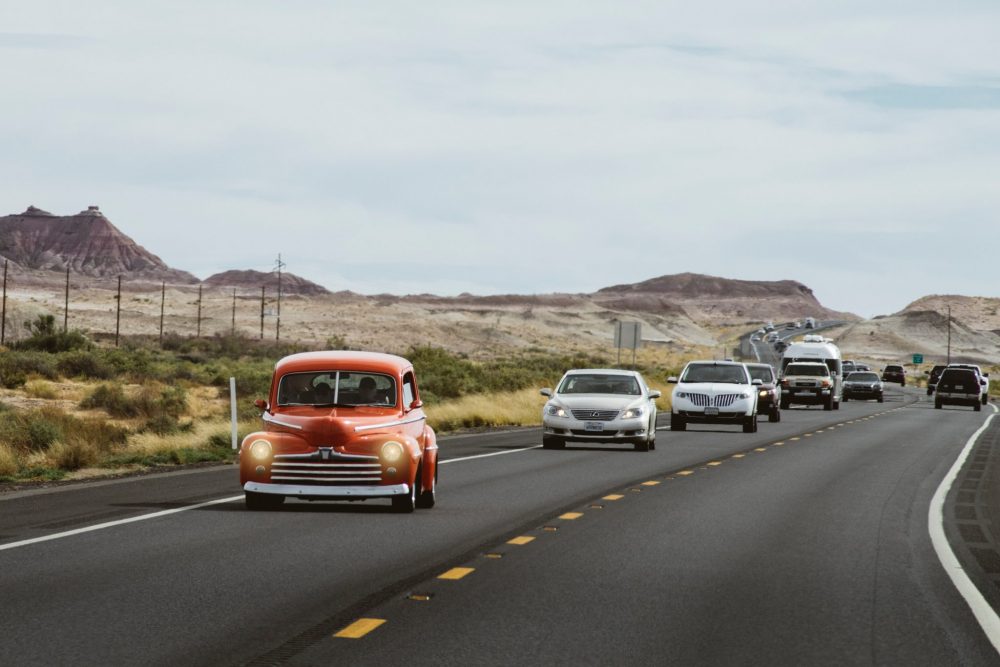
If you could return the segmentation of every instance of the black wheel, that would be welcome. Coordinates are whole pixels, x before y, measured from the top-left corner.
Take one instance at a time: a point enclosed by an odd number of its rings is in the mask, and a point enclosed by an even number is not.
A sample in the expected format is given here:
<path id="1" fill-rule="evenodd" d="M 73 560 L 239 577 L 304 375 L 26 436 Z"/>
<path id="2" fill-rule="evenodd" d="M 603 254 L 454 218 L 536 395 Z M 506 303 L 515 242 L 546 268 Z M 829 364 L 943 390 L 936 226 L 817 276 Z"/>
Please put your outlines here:
<path id="1" fill-rule="evenodd" d="M 557 437 L 553 436 L 543 436 L 543 440 L 542 444 L 543 448 L 548 449 L 563 449 L 565 446 L 565 442 L 561 439 Z"/>
<path id="2" fill-rule="evenodd" d="M 270 511 L 278 509 L 284 502 L 284 496 L 267 494 L 263 494 L 255 492 L 245 491 L 245 506 L 247 510 L 254 511 Z"/>
<path id="3" fill-rule="evenodd" d="M 846 394 L 844 394 L 842 400 L 844 402 L 848 402 L 849 400 L 849 396 Z"/>
<path id="4" fill-rule="evenodd" d="M 788 409 L 790 405 L 790 401 L 788 399 L 782 398 L 780 401 L 780 409 L 784 410 Z"/>
<path id="5" fill-rule="evenodd" d="M 906 386 L 905 380 L 904 380 L 900 382 L 902 388 Z"/>
<path id="6" fill-rule="evenodd" d="M 943 405 L 942 401 L 940 399 L 936 399 L 938 400 L 935 400 L 935 409 L 942 409 Z"/>
<path id="7" fill-rule="evenodd" d="M 771 423 L 776 423 L 781 421 L 781 412 L 776 405 L 770 411 L 768 417 L 768 421 Z"/>
<path id="8" fill-rule="evenodd" d="M 422 488 L 419 493 L 416 500 L 416 507 L 422 509 L 428 509 L 433 508 L 436 502 L 436 486 L 438 473 L 436 465 L 435 468 L 435 473 L 431 481 L 431 489 Z"/>
<path id="9" fill-rule="evenodd" d="M 840 401 L 834 401 L 833 404 L 833 410 L 839 410 L 840 408 Z"/>
<path id="10" fill-rule="evenodd" d="M 823 405 L 825 411 L 831 411 L 833 408 L 833 401 L 832 396 L 828 398 L 827 398 L 824 403 L 824 407 Z"/>
<path id="11" fill-rule="evenodd" d="M 933 389 L 930 387 L 928 387 L 927 390 L 927 395 L 930 396 L 933 394 Z"/>
<path id="12" fill-rule="evenodd" d="M 984 406 L 988 404 L 988 395 L 984 395 L 982 398 L 982 405 L 984 405 Z"/>
<path id="13" fill-rule="evenodd" d="M 649 441 L 645 439 L 641 439 L 634 443 L 634 448 L 636 451 L 647 452 L 650 450 L 650 445 Z"/>
<path id="14" fill-rule="evenodd" d="M 412 513 L 416 506 L 418 492 L 417 489 L 420 484 L 420 472 L 419 469 L 412 485 L 407 493 L 396 495 L 391 498 L 392 506 L 393 511 L 399 513 Z"/>
<path id="15" fill-rule="evenodd" d="M 687 426 L 685 418 L 681 415 L 671 414 L 671 431 L 685 431 Z"/>
<path id="16" fill-rule="evenodd" d="M 758 425 L 757 424 L 757 416 L 755 412 L 753 415 L 744 418 L 743 423 L 743 433 L 753 433 L 757 432 Z"/>
<path id="17" fill-rule="evenodd" d="M 883 395 L 879 395 L 877 399 L 878 404 L 879 403 L 883 403 L 884 401 L 884 397 Z"/>
<path id="18" fill-rule="evenodd" d="M 978 412 L 981 411 L 982 405 L 981 403 L 977 401 L 974 406 L 974 411 Z"/>

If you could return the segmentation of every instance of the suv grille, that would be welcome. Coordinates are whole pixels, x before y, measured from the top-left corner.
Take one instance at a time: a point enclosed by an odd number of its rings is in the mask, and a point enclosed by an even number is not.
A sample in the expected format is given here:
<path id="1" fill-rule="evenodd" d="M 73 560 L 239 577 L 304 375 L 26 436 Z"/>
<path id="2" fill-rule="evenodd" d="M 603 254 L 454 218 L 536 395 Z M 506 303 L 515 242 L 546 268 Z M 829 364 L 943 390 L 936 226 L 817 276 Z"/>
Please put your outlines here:
<path id="1" fill-rule="evenodd" d="M 711 406 L 720 407 L 730 407 L 738 398 L 739 394 L 721 394 L 714 397 L 709 397 L 708 395 L 694 393 L 688 395 L 688 399 L 695 405 L 701 407 L 707 407 Z"/>
<path id="2" fill-rule="evenodd" d="M 619 412 L 618 410 L 588 410 L 582 409 L 580 410 L 573 410 L 571 411 L 575 419 L 579 420 L 598 421 L 612 421 L 618 416 Z"/>

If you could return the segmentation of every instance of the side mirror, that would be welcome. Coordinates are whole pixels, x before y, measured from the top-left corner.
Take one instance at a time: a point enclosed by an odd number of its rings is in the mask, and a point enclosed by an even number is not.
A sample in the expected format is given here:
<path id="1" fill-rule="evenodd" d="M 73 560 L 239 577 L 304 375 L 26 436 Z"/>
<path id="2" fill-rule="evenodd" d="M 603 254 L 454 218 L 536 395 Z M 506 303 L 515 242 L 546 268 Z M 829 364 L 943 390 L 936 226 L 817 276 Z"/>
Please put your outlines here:
<path id="1" fill-rule="evenodd" d="M 752 381 L 752 385 L 755 386 L 761 386 L 763 385 L 763 381 L 759 379 L 753 379 Z"/>
<path id="2" fill-rule="evenodd" d="M 677 384 L 679 380 L 676 376 L 672 376 L 667 378 L 667 382 L 671 384 Z"/>
<path id="3" fill-rule="evenodd" d="M 544 388 L 539 391 L 542 396 L 551 397 L 553 393 L 551 388 Z"/>
<path id="4" fill-rule="evenodd" d="M 409 409 L 411 410 L 420 408 L 424 405 L 420 399 L 416 399 L 410 404 Z"/>
<path id="5" fill-rule="evenodd" d="M 658 390 L 651 390 L 649 393 L 649 398 L 652 400 L 658 399 L 662 396 L 662 392 Z"/>
<path id="6" fill-rule="evenodd" d="M 269 407 L 267 402 L 263 399 L 256 399 L 253 403 L 255 407 L 263 412 L 269 411 Z"/>

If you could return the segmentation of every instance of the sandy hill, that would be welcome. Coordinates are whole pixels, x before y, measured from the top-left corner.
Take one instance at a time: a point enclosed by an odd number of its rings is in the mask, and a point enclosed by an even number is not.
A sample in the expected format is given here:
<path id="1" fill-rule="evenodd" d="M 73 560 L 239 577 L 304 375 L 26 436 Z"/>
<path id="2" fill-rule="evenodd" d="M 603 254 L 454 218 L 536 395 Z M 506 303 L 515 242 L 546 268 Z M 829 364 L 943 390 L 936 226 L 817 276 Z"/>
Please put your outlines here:
<path id="1" fill-rule="evenodd" d="M 68 266 L 75 274 L 100 278 L 120 276 L 135 280 L 163 280 L 178 284 L 197 283 L 197 278 L 190 273 L 169 267 L 158 257 L 145 249 L 115 227 L 95 205 L 72 216 L 58 216 L 32 206 L 22 213 L 0 217 L 0 257 L 10 260 L 16 269 L 43 273 L 55 271 L 64 272 Z"/>
<path id="2" fill-rule="evenodd" d="M 276 294 L 278 286 L 278 276 L 276 272 L 264 272 L 253 270 L 230 270 L 209 276 L 204 282 L 205 287 L 235 288 L 243 290 L 252 290 L 259 291 L 263 285 L 269 293 Z M 291 273 L 286 272 L 281 275 L 281 285 L 282 293 L 286 295 L 315 296 L 327 295 L 331 293 L 323 286 Z"/>
<path id="3" fill-rule="evenodd" d="M 904 308 L 902 314 L 927 311 L 933 311 L 945 317 L 950 305 L 952 318 L 961 322 L 972 329 L 1000 333 L 1000 298 L 953 295 L 929 295 L 915 301 Z"/>

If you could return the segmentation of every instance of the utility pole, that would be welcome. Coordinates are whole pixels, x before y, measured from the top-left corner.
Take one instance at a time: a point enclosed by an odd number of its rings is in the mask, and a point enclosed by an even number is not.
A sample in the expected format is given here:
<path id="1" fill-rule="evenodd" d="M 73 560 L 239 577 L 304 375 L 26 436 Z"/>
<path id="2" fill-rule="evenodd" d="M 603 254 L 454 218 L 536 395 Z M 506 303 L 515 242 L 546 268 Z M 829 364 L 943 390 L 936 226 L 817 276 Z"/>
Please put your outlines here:
<path id="1" fill-rule="evenodd" d="M 0 315 L 0 347 L 4 344 L 5 340 L 6 318 L 7 288 L 8 260 L 4 259 L 3 285 L 2 308 L 2 315 Z"/>
<path id="2" fill-rule="evenodd" d="M 281 261 L 281 255 L 279 252 L 276 264 L 277 272 L 278 276 L 277 293 L 276 324 L 276 341 L 280 340 L 281 312 L 282 282 L 282 269 L 287 265 Z"/>
<path id="3" fill-rule="evenodd" d="M 948 322 L 947 355 L 947 364 L 951 364 L 951 333 L 952 325 L 951 308 L 950 304 L 947 308 L 948 314 Z"/>
<path id="4" fill-rule="evenodd" d="M 236 330 L 236 288 L 234 288 L 233 293 L 232 317 L 231 336 L 235 336 Z"/>
<path id="5" fill-rule="evenodd" d="M 161 284 L 161 307 L 159 329 L 159 342 L 161 349 L 163 345 L 164 318 L 165 310 L 165 280 Z"/>
<path id="6" fill-rule="evenodd" d="M 260 315 L 260 339 L 263 340 L 264 336 L 265 303 L 265 294 L 266 286 L 262 285 L 261 290 Z"/>
<path id="7" fill-rule="evenodd" d="M 70 267 L 68 263 L 66 269 L 65 289 L 64 312 L 64 322 L 63 333 L 67 333 L 68 329 L 68 312 L 70 280 Z"/>
<path id="8" fill-rule="evenodd" d="M 120 323 L 121 303 L 121 275 L 118 275 L 118 283 L 116 299 L 117 303 L 116 321 L 115 342 L 115 348 L 119 346 Z"/>
<path id="9" fill-rule="evenodd" d="M 201 325 L 202 303 L 202 292 L 203 286 L 199 284 L 198 298 L 197 303 L 197 332 L 196 337 L 199 338 L 201 337 Z"/>

